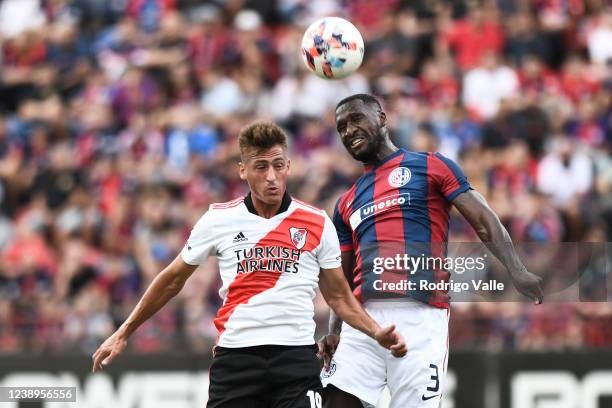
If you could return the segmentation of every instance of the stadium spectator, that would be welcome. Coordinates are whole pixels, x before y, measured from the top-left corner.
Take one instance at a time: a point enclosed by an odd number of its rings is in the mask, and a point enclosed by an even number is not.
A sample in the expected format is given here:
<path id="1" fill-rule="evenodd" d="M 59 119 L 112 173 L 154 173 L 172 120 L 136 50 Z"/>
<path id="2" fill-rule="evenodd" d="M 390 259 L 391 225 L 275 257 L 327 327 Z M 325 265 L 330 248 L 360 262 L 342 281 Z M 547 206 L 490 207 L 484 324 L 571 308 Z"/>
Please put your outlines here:
<path id="1" fill-rule="evenodd" d="M 518 88 L 518 78 L 515 71 L 511 68 L 502 64 L 499 60 L 499 56 L 491 52 L 487 52 L 482 55 L 481 65 L 465 73 L 463 84 L 463 93 L 462 100 L 465 106 L 477 117 L 487 119 L 495 116 L 500 109 L 500 105 L 503 101 L 517 96 Z"/>
<path id="2" fill-rule="evenodd" d="M 112 325 L 120 323 L 168 253 L 176 252 L 204 207 L 246 193 L 236 174 L 238 129 L 257 117 L 280 122 L 290 132 L 294 177 L 288 188 L 298 197 L 332 212 L 335 200 L 361 173 L 337 143 L 330 111 L 340 99 L 351 94 L 373 92 L 382 97 L 397 144 L 422 149 L 436 148 L 462 165 L 472 185 L 485 194 L 516 240 L 552 243 L 559 241 L 610 241 L 612 234 L 612 65 L 610 61 L 610 9 L 596 3 L 586 7 L 580 0 L 537 0 L 525 9 L 516 1 L 480 2 L 345 1 L 217 2 L 155 0 L 105 1 L 93 0 L 5 0 L 0 3 L 0 57 L 3 65 L 0 81 L 0 352 L 82 350 L 88 352 Z M 561 347 L 612 347 L 609 329 L 612 310 L 607 304 L 563 306 L 568 324 L 529 314 L 520 304 L 505 312 L 506 304 L 458 304 L 450 325 L 453 347 L 538 348 L 548 341 Z M 134 348 L 162 351 L 179 344 L 205 351 L 216 335 L 209 318 L 217 310 L 216 272 L 211 263 L 160 318 L 150 321 Z M 341 15 L 353 21 L 366 39 L 366 62 L 359 72 L 341 81 L 326 81 L 308 73 L 300 60 L 300 41 L 307 22 L 322 15 Z M 472 241 L 477 238 L 452 214 L 450 241 Z M 317 321 L 328 310 L 319 303 Z M 548 339 L 542 329 L 556 333 Z"/>
<path id="3" fill-rule="evenodd" d="M 450 22 L 449 26 L 442 33 L 441 41 L 444 46 L 455 51 L 458 66 L 464 71 L 472 68 L 478 65 L 486 53 L 498 53 L 503 50 L 504 42 L 504 34 L 498 19 L 497 11 L 489 6 L 484 10 L 476 5 L 472 5 L 466 18 Z"/>

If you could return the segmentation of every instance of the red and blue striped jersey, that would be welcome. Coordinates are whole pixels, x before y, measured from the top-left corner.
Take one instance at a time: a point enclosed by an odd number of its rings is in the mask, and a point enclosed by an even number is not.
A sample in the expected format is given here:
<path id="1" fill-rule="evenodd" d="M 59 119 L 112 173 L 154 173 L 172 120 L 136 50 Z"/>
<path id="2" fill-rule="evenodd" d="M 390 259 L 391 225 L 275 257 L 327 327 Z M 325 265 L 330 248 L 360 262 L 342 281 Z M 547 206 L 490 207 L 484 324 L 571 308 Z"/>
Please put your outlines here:
<path id="1" fill-rule="evenodd" d="M 440 308 L 447 308 L 449 299 L 446 291 L 409 290 L 391 291 L 381 291 L 376 289 L 373 281 L 380 280 L 390 282 L 403 280 L 436 282 L 449 280 L 449 273 L 444 270 L 421 268 L 412 271 L 393 269 L 374 269 L 375 263 L 380 260 L 406 254 L 410 257 L 445 257 L 451 202 L 460 194 L 471 188 L 465 176 L 457 164 L 439 153 L 415 152 L 400 149 L 375 166 L 367 166 L 364 173 L 347 192 L 342 195 L 336 204 L 333 220 L 343 251 L 353 251 L 356 256 L 353 282 L 355 295 L 362 301 L 373 298 L 407 296 Z"/>

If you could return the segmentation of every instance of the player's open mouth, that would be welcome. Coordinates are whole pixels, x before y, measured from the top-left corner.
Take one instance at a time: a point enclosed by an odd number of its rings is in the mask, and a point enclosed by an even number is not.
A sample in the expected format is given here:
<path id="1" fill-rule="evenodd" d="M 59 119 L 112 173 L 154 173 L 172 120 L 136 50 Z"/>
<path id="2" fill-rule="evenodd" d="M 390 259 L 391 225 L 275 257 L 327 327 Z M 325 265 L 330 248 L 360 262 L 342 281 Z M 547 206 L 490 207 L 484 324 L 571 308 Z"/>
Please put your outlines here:
<path id="1" fill-rule="evenodd" d="M 363 144 L 365 143 L 365 138 L 361 137 L 356 137 L 358 138 L 353 139 L 350 145 L 352 149 L 354 149 L 358 148 Z"/>

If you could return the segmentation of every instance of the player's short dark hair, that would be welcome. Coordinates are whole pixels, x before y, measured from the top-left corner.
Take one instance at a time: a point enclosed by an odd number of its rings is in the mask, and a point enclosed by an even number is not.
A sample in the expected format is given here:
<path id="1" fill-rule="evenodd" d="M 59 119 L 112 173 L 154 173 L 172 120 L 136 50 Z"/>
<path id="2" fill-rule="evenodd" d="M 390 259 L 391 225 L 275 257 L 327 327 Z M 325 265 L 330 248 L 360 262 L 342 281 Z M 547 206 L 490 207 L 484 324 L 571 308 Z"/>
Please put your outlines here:
<path id="1" fill-rule="evenodd" d="M 356 100 L 360 100 L 367 104 L 374 105 L 380 110 L 382 110 L 382 106 L 379 100 L 375 96 L 368 94 L 355 94 L 341 100 L 336 106 L 336 110 L 341 106 L 349 102 Z"/>
<path id="2" fill-rule="evenodd" d="M 280 144 L 284 150 L 288 150 L 288 137 L 281 127 L 274 123 L 266 121 L 256 121 L 244 127 L 240 132 L 238 137 L 241 156 L 248 149 L 264 150 Z"/>

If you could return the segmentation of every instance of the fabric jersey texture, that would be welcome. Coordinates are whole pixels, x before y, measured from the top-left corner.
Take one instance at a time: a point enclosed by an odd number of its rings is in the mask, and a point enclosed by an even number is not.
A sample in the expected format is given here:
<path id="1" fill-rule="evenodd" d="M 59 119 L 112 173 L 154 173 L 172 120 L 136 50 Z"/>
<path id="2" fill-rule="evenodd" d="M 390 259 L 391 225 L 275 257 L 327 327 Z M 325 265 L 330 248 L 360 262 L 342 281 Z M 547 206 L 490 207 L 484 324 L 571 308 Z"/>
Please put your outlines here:
<path id="1" fill-rule="evenodd" d="M 324 211 L 294 199 L 286 195 L 279 213 L 268 219 L 251 212 L 252 202 L 249 195 L 226 203 L 213 204 L 195 225 L 181 253 L 184 262 L 193 265 L 200 265 L 210 255 L 217 255 L 222 283 L 219 293 L 223 301 L 214 322 L 218 332 L 217 345 L 231 348 L 264 345 L 313 345 L 315 328 L 313 300 L 318 282 L 320 268 L 328 269 L 340 266 L 340 250 L 336 232 L 331 221 Z"/>
<path id="2" fill-rule="evenodd" d="M 438 153 L 424 152 L 411 152 L 400 149 L 375 166 L 367 166 L 364 173 L 346 193 L 342 195 L 336 204 L 333 221 L 338 233 L 342 251 L 353 251 L 357 257 L 354 272 L 354 294 L 362 301 L 375 298 L 407 296 L 439 308 L 449 308 L 447 291 L 435 291 L 417 290 L 386 293 L 375 290 L 374 279 L 381 279 L 381 274 L 373 273 L 375 258 L 389 258 L 405 254 L 412 257 L 444 257 L 446 253 L 450 206 L 453 199 L 471 188 L 461 169 L 451 160 Z M 387 281 L 407 280 L 437 282 L 448 280 L 448 272 L 426 267 L 411 271 L 401 270 L 385 271 L 382 278 Z"/>

